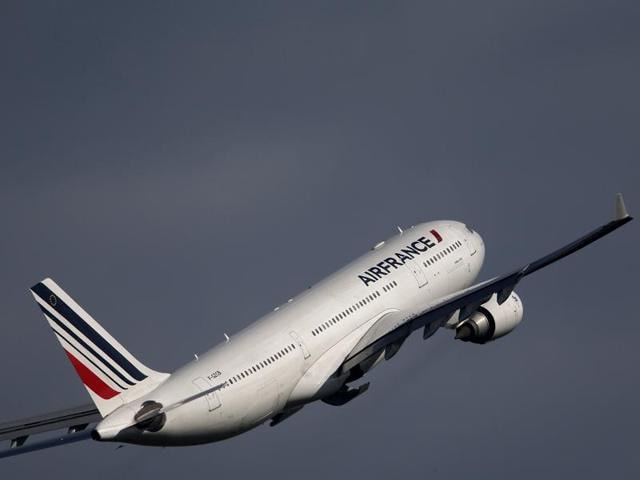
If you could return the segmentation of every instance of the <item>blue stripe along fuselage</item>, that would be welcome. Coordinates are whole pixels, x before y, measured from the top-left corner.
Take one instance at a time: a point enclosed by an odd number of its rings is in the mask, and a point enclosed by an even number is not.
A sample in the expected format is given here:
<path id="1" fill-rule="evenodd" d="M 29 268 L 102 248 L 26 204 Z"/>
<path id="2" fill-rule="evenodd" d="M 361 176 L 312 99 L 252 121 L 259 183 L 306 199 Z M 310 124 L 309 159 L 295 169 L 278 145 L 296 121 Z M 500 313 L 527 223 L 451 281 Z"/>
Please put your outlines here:
<path id="1" fill-rule="evenodd" d="M 141 372 L 128 360 L 87 323 L 74 311 L 50 290 L 44 283 L 39 283 L 30 289 L 39 296 L 43 301 L 49 305 L 64 318 L 108 356 L 112 361 L 118 365 L 133 378 L 138 381 L 144 380 L 147 377 Z M 49 300 L 56 299 L 52 301 Z"/>

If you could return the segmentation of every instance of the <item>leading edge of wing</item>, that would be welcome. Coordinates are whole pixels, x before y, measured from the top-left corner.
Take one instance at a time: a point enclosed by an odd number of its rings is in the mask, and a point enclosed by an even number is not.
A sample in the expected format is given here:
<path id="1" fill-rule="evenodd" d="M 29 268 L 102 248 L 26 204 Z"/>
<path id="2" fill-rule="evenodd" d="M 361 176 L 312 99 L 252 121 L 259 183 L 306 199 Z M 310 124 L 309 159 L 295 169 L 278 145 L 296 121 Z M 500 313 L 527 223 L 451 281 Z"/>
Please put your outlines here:
<path id="1" fill-rule="evenodd" d="M 617 193 L 616 198 L 615 219 L 595 229 L 576 240 L 508 274 L 478 284 L 454 294 L 431 306 L 425 311 L 369 345 L 349 356 L 341 366 L 340 371 L 348 370 L 387 346 L 394 343 L 407 336 L 414 331 L 433 322 L 439 322 L 443 324 L 451 315 L 460 310 L 459 321 L 464 320 L 478 307 L 490 299 L 493 294 L 498 294 L 498 303 L 503 303 L 509 296 L 517 284 L 522 278 L 535 272 L 583 248 L 619 228 L 633 219 L 627 212 L 622 195 Z"/>

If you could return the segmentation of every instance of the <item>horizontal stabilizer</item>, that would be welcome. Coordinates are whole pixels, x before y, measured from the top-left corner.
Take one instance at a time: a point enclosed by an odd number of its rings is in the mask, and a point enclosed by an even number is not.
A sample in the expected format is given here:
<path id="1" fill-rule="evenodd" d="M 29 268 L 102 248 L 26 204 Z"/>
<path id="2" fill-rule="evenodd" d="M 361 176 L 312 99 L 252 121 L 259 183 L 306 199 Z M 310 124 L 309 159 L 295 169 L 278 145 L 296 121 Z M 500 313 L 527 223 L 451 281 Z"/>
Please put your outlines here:
<path id="1" fill-rule="evenodd" d="M 0 424 L 0 440 L 15 439 L 54 430 L 63 429 L 70 429 L 79 426 L 97 422 L 103 418 L 95 407 L 91 404 L 87 404 L 81 406 L 40 415 L 20 419 Z"/>
<path id="2" fill-rule="evenodd" d="M 0 450 L 0 459 L 40 450 L 82 441 L 91 438 L 91 431 L 87 430 L 78 432 L 65 434 L 23 446 L 19 446 L 5 450 Z"/>

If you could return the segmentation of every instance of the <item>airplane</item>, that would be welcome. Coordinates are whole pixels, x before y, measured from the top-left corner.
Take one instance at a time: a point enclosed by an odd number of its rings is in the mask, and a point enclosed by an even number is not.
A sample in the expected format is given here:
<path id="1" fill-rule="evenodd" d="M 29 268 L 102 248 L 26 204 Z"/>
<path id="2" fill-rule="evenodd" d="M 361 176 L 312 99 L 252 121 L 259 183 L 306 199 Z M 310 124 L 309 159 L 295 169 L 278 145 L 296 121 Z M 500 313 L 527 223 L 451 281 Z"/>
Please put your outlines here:
<path id="1" fill-rule="evenodd" d="M 523 320 L 523 304 L 514 289 L 523 278 L 585 247 L 631 221 L 621 194 L 616 195 L 614 219 L 563 247 L 503 275 L 474 285 L 484 261 L 485 249 L 482 237 L 467 224 L 448 220 L 421 223 L 398 233 L 269 313 L 220 344 L 171 373 L 158 372 L 144 365 L 50 278 L 40 281 L 30 291 L 94 403 L 0 424 L 0 440 L 10 440 L 10 447 L 0 453 L 0 458 L 87 439 L 152 446 L 185 446 L 221 441 L 265 424 L 278 425 L 311 403 L 319 400 L 334 406 L 344 405 L 366 392 L 370 383 L 354 384 L 383 361 L 392 359 L 412 332 L 421 329 L 426 340 L 442 327 L 455 331 L 455 339 L 482 345 L 509 334 Z M 29 436 L 51 431 L 61 431 L 57 436 L 26 445 Z"/>

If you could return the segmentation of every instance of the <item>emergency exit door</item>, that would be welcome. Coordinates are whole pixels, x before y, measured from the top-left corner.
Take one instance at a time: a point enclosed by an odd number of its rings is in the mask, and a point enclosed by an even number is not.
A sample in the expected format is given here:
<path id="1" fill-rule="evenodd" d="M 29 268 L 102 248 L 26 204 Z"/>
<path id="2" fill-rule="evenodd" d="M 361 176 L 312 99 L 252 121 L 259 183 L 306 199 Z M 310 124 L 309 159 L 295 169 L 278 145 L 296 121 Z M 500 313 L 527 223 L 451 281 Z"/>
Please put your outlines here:
<path id="1" fill-rule="evenodd" d="M 207 399 L 208 407 L 210 412 L 220 407 L 221 403 L 216 390 L 205 395 L 206 401 Z M 202 377 L 199 377 L 192 381 L 198 388 L 202 392 L 210 390 L 213 386 L 208 380 Z"/>

